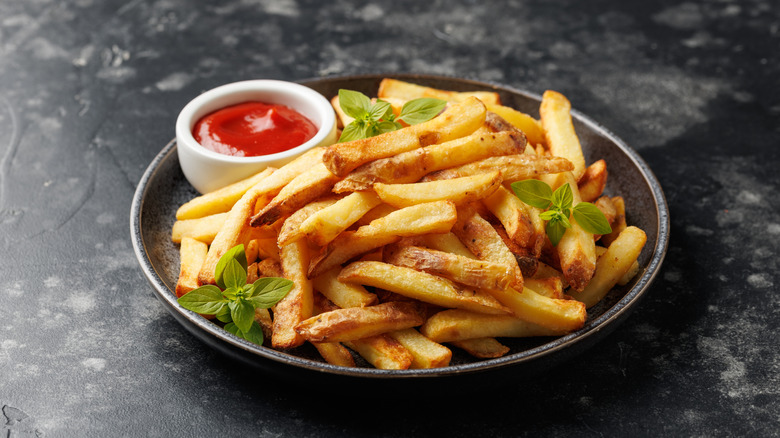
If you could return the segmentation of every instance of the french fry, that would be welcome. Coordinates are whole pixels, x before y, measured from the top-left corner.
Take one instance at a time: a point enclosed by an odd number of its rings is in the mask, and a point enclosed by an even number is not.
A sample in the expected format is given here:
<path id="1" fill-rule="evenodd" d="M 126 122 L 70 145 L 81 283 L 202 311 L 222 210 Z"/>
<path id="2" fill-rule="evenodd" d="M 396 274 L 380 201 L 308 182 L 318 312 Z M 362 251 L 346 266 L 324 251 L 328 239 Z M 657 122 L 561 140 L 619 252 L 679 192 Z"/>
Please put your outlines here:
<path id="1" fill-rule="evenodd" d="M 635 260 L 631 265 L 627 272 L 618 280 L 617 284 L 622 286 L 625 285 L 632 280 L 639 270 L 639 266 L 638 261 Z M 606 252 L 607 248 L 599 246 L 596 246 L 596 252 L 598 257 L 600 257 Z"/>
<path id="2" fill-rule="evenodd" d="M 320 254 L 312 260 L 309 270 L 310 277 L 314 277 L 359 255 L 388 244 L 396 242 L 402 237 L 419 235 L 431 233 L 444 233 L 449 231 L 457 219 L 457 214 L 454 204 L 448 201 L 440 201 L 416 205 L 397 210 L 360 228 L 356 232 L 345 231 L 324 248 Z"/>
<path id="3" fill-rule="evenodd" d="M 281 278 L 284 277 L 284 273 L 280 264 L 278 260 L 268 258 L 259 262 L 255 265 L 257 266 L 258 278 L 263 277 L 277 277 Z"/>
<path id="4" fill-rule="evenodd" d="M 508 267 L 504 265 L 483 261 L 435 250 L 411 246 L 408 246 L 385 252 L 384 261 L 397 266 L 401 266 L 438 275 L 449 279 L 464 285 L 480 289 L 506 289 L 514 280 L 514 272 Z"/>
<path id="5" fill-rule="evenodd" d="M 273 324 L 269 310 L 261 308 L 256 308 L 254 317 L 255 321 L 259 324 L 263 332 L 265 341 L 272 338 L 273 330 Z"/>
<path id="6" fill-rule="evenodd" d="M 458 239 L 456 235 L 450 232 L 451 233 L 439 234 L 430 234 L 422 236 L 421 237 L 427 247 L 437 250 L 473 259 L 477 259 L 462 242 Z"/>
<path id="7" fill-rule="evenodd" d="M 282 217 L 290 214 L 329 191 L 339 178 L 334 175 L 321 163 L 316 163 L 307 171 L 298 175 L 291 181 L 261 210 L 251 218 L 250 225 L 256 226 L 272 224 Z"/>
<path id="8" fill-rule="evenodd" d="M 565 158 L 557 157 L 547 157 L 539 155 L 519 154 L 485 158 L 481 160 L 463 165 L 430 173 L 423 178 L 422 182 L 457 178 L 489 172 L 497 169 L 501 170 L 503 181 L 511 182 L 534 178 L 547 174 L 553 174 L 573 169 L 572 163 Z"/>
<path id="9" fill-rule="evenodd" d="M 401 344 L 387 334 L 380 335 L 361 339 L 353 341 L 345 342 L 346 346 L 355 351 L 377 369 L 395 369 L 397 370 L 408 369 L 411 365 L 414 359 L 411 353 Z"/>
<path id="10" fill-rule="evenodd" d="M 177 220 L 173 225 L 171 236 L 172 242 L 181 244 L 182 238 L 187 237 L 193 238 L 207 244 L 211 243 L 227 218 L 228 213 L 218 213 L 213 215 L 192 219 Z"/>
<path id="11" fill-rule="evenodd" d="M 594 204 L 602 213 L 607 221 L 610 225 L 614 223 L 616 219 L 617 215 L 617 210 L 615 206 L 610 197 L 606 196 L 602 196 L 597 199 Z M 602 236 L 600 235 L 594 235 L 594 239 L 597 240 Z"/>
<path id="12" fill-rule="evenodd" d="M 382 202 L 374 192 L 355 192 L 314 213 L 303 221 L 298 228 L 298 232 L 305 235 L 309 241 L 318 246 L 325 246 L 343 231 L 359 220 L 365 214 Z"/>
<path id="13" fill-rule="evenodd" d="M 339 193 L 346 191 L 369 190 L 375 182 L 390 183 L 411 183 L 417 181 L 428 173 L 439 170 L 462 165 L 491 156 L 498 156 L 523 153 L 526 144 L 525 137 L 520 133 L 506 132 L 490 133 L 481 129 L 470 135 L 446 142 L 412 150 L 390 157 L 372 161 L 357 168 L 334 186 L 334 192 Z"/>
<path id="14" fill-rule="evenodd" d="M 456 341 L 451 342 L 451 344 L 466 351 L 469 354 L 478 358 L 496 358 L 501 357 L 510 351 L 510 348 L 500 343 L 494 338 L 486 337 L 488 338 L 479 338 Z"/>
<path id="15" fill-rule="evenodd" d="M 293 286 L 286 296 L 277 303 L 274 309 L 274 319 L 272 343 L 274 348 L 287 349 L 299 346 L 304 342 L 304 338 L 295 331 L 295 326 L 313 315 L 313 290 L 311 281 L 307 277 L 306 273 L 309 261 L 309 249 L 304 240 L 298 240 L 280 248 L 281 264 L 285 277 L 293 282 Z"/>
<path id="16" fill-rule="evenodd" d="M 313 287 L 337 306 L 342 308 L 359 307 L 364 307 L 372 305 L 377 302 L 377 296 L 369 292 L 363 287 L 357 284 L 338 281 L 338 275 L 342 268 L 336 267 L 312 279 Z"/>
<path id="17" fill-rule="evenodd" d="M 479 91 L 456 92 L 447 90 L 443 90 L 419 85 L 391 78 L 385 78 L 380 83 L 377 94 L 380 99 L 395 98 L 406 101 L 418 98 L 428 97 L 446 100 L 452 102 L 459 102 L 471 97 L 476 97 L 486 104 L 500 104 L 500 98 L 497 92 Z"/>
<path id="18" fill-rule="evenodd" d="M 598 260 L 594 276 L 582 291 L 571 291 L 570 295 L 575 299 L 584 303 L 587 307 L 591 307 L 601 300 L 629 270 L 638 257 L 646 241 L 646 235 L 640 228 L 629 226 L 611 243 L 607 250 Z"/>
<path id="19" fill-rule="evenodd" d="M 323 157 L 324 164 L 335 175 L 345 177 L 353 170 L 359 166 L 370 161 L 391 156 L 417 148 L 447 141 L 462 137 L 475 131 L 483 124 L 485 117 L 485 105 L 477 99 L 472 97 L 450 107 L 438 116 L 426 122 L 373 137 L 335 144 L 328 147 Z"/>
<path id="20" fill-rule="evenodd" d="M 517 244 L 522 247 L 526 247 L 535 248 L 537 240 L 537 232 L 531 217 L 530 208 L 511 192 L 502 186 L 481 200 L 488 209 L 502 224 L 508 236 Z"/>
<path id="21" fill-rule="evenodd" d="M 251 188 L 274 172 L 275 168 L 267 168 L 248 178 L 212 192 L 196 197 L 179 207 L 176 213 L 176 220 L 182 220 L 195 219 L 229 211 L 236 202 Z"/>
<path id="22" fill-rule="evenodd" d="M 370 210 L 361 217 L 354 225 L 359 227 L 367 225 L 374 221 L 387 215 L 399 209 L 388 204 L 379 204 L 379 205 Z"/>
<path id="23" fill-rule="evenodd" d="M 491 224 L 506 246 L 515 258 L 522 274 L 523 278 L 534 275 L 538 266 L 538 260 L 532 249 L 520 246 L 509 237 L 501 224 Z"/>
<path id="24" fill-rule="evenodd" d="M 305 233 L 301 231 L 301 226 L 308 218 L 322 210 L 336 203 L 339 200 L 336 198 L 327 198 L 310 202 L 293 213 L 285 219 L 279 232 L 277 242 L 280 247 L 285 245 L 293 241 L 298 240 L 304 237 Z"/>
<path id="25" fill-rule="evenodd" d="M 564 299 L 563 284 L 560 278 L 554 277 L 542 278 L 544 279 L 534 278 L 525 278 L 525 283 L 526 287 L 536 292 L 545 297 L 557 299 Z"/>
<path id="26" fill-rule="evenodd" d="M 180 272 L 175 289 L 176 296 L 180 297 L 189 292 L 199 287 L 198 278 L 198 274 L 207 254 L 208 250 L 207 244 L 190 237 L 184 237 L 181 242 L 180 251 Z"/>
<path id="27" fill-rule="evenodd" d="M 544 132 L 539 122 L 529 115 L 521 112 L 509 107 L 491 104 L 485 104 L 489 112 L 494 113 L 501 117 L 525 134 L 529 144 L 534 145 L 540 144 L 545 145 Z"/>
<path id="28" fill-rule="evenodd" d="M 279 253 L 279 248 L 277 244 L 277 238 L 272 238 L 268 239 L 254 239 L 256 246 L 258 258 L 262 260 L 269 259 L 278 262 L 281 260 Z"/>
<path id="29" fill-rule="evenodd" d="M 593 202 L 601 195 L 606 185 L 607 179 L 607 168 L 606 163 L 602 158 L 586 168 L 582 177 L 578 182 L 578 187 L 582 200 L 586 202 Z"/>
<path id="30" fill-rule="evenodd" d="M 587 317 L 585 305 L 578 301 L 572 300 L 554 299 L 543 296 L 526 287 L 520 292 L 510 288 L 502 290 L 489 290 L 488 292 L 502 304 L 512 310 L 513 314 L 520 319 L 545 327 L 551 330 L 568 332 L 576 330 L 583 326 Z"/>
<path id="31" fill-rule="evenodd" d="M 393 184 L 375 183 L 373 187 L 380 199 L 386 203 L 398 207 L 405 207 L 418 204 L 447 200 L 457 205 L 461 205 L 481 199 L 488 196 L 500 187 L 501 181 L 501 173 L 495 170 L 488 173 L 442 181 L 434 181 L 421 183 L 401 184 Z"/>
<path id="32" fill-rule="evenodd" d="M 410 302 L 389 302 L 372 306 L 341 309 L 325 312 L 307 319 L 297 324 L 295 328 L 296 332 L 307 340 L 313 342 L 346 342 L 413 327 L 421 325 L 425 320 L 422 306 L 418 303 Z"/>
<path id="33" fill-rule="evenodd" d="M 312 344 L 318 351 L 325 361 L 333 365 L 349 367 L 355 367 L 356 365 L 353 357 L 349 350 L 343 344 L 336 342 L 313 342 Z M 339 307 L 334 304 L 320 294 L 315 292 L 314 297 L 314 311 L 316 315 L 338 309 Z"/>
<path id="34" fill-rule="evenodd" d="M 525 337 L 548 336 L 558 336 L 566 334 L 566 330 L 554 330 L 525 321 L 509 315 L 493 315 L 483 314 L 457 309 L 449 309 L 437 313 L 428 318 L 420 328 L 420 332 L 431 340 L 441 343 L 448 342 L 453 342 L 470 339 L 494 337 Z"/>
<path id="35" fill-rule="evenodd" d="M 412 354 L 413 359 L 410 369 L 424 369 L 445 367 L 449 365 L 451 359 L 452 353 L 450 349 L 425 337 L 413 328 L 406 329 L 389 332 L 388 335 L 397 341 L 402 345 Z"/>
<path id="36" fill-rule="evenodd" d="M 601 236 L 601 243 L 608 247 L 612 243 L 627 226 L 625 214 L 625 203 L 623 198 L 619 196 L 611 197 L 613 205 L 615 208 L 615 220 L 611 223 L 612 233 Z"/>
<path id="37" fill-rule="evenodd" d="M 505 314 L 508 310 L 488 294 L 478 291 L 469 291 L 457 287 L 450 281 L 437 276 L 409 268 L 396 266 L 381 262 L 361 261 L 352 263 L 343 269 L 339 275 L 339 281 L 357 283 L 364 285 L 376 287 L 425 302 L 445 307 L 466 309 L 482 313 Z"/>
<path id="38" fill-rule="evenodd" d="M 571 104 L 567 98 L 558 92 L 548 90 L 543 93 L 542 101 L 539 109 L 540 113 L 542 126 L 545 132 L 546 143 L 552 155 L 568 159 L 575 166 L 572 171 L 575 181 L 579 181 L 585 171 L 586 166 L 579 139 L 574 129 L 570 112 Z"/>

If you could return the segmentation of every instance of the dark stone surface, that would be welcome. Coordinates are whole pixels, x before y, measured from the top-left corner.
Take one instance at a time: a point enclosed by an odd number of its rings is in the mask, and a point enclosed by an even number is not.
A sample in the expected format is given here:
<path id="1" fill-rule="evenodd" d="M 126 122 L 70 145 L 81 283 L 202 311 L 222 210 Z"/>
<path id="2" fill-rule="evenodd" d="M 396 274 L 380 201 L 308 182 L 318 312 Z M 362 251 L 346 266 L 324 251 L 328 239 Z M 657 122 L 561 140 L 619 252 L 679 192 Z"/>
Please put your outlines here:
<path id="1" fill-rule="evenodd" d="M 780 428 L 780 342 L 776 336 L 779 314 L 780 198 L 777 194 L 780 134 L 780 8 L 770 0 L 701 2 L 541 1 L 513 2 L 398 2 L 231 1 L 206 4 L 184 1 L 0 1 L 0 272 L 0 436 L 381 436 L 544 436 L 777 435 Z M 641 305 L 626 323 L 594 348 L 528 383 L 440 398 L 435 391 L 375 392 L 364 386 L 345 384 L 343 390 L 296 386 L 291 380 L 265 378 L 211 351 L 184 330 L 159 304 L 138 267 L 129 241 L 128 214 L 135 185 L 153 157 L 173 136 L 174 119 L 182 106 L 201 91 L 224 83 L 251 78 L 296 79 L 376 72 L 430 73 L 492 81 L 540 93 L 549 88 L 565 93 L 577 109 L 603 124 L 639 151 L 662 182 L 672 213 L 672 242 L 662 273 Z"/>

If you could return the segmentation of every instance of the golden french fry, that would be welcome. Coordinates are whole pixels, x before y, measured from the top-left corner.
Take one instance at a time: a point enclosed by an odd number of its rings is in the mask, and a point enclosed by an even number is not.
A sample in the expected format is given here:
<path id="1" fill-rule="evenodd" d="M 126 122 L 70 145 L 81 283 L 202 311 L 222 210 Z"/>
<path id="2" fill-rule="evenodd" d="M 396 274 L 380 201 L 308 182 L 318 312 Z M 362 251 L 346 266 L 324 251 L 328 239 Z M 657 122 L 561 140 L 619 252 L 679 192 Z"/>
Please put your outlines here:
<path id="1" fill-rule="evenodd" d="M 263 277 L 277 277 L 281 278 L 284 277 L 284 273 L 280 264 L 278 260 L 271 259 L 269 258 L 256 263 L 257 268 L 258 278 Z"/>
<path id="2" fill-rule="evenodd" d="M 301 345 L 305 340 L 295 330 L 296 325 L 313 315 L 313 290 L 312 285 L 306 274 L 309 261 L 309 249 L 304 240 L 298 240 L 280 248 L 281 264 L 285 277 L 293 282 L 293 287 L 284 298 L 277 303 L 274 309 L 274 319 L 272 343 L 274 348 L 287 349 Z"/>
<path id="3" fill-rule="evenodd" d="M 194 219 L 213 215 L 215 214 L 228 212 L 237 201 L 251 188 L 274 172 L 275 168 L 267 168 L 262 171 L 246 179 L 227 186 L 223 188 L 197 197 L 180 206 L 176 213 L 176 219 L 181 220 Z"/>
<path id="4" fill-rule="evenodd" d="M 312 344 L 318 351 L 325 361 L 330 364 L 339 366 L 352 367 L 356 366 L 353 356 L 345 346 L 337 342 L 314 342 Z M 339 307 L 334 304 L 320 294 L 315 292 L 314 297 L 314 313 L 318 314 L 338 309 Z"/>
<path id="5" fill-rule="evenodd" d="M 515 258 L 522 274 L 523 278 L 534 275 L 538 266 L 538 260 L 533 250 L 519 245 L 510 238 L 501 224 L 491 224 L 506 246 Z"/>
<path id="6" fill-rule="evenodd" d="M 606 196 L 602 196 L 595 201 L 594 204 L 602 213 L 605 217 L 607 221 L 610 225 L 614 223 L 616 219 L 617 215 L 617 210 L 615 206 L 610 197 Z M 593 237 L 597 240 L 602 236 L 596 235 Z"/>
<path id="7" fill-rule="evenodd" d="M 492 172 L 450 180 L 405 184 L 393 184 L 375 183 L 373 187 L 380 199 L 386 203 L 398 207 L 404 207 L 419 204 L 445 200 L 452 202 L 456 205 L 461 205 L 481 199 L 489 195 L 499 188 L 501 181 L 501 172 L 494 170 Z"/>
<path id="8" fill-rule="evenodd" d="M 369 293 L 365 288 L 357 284 L 342 282 L 338 280 L 338 275 L 342 268 L 336 267 L 312 279 L 314 289 L 319 292 L 340 308 L 363 307 L 374 305 L 377 301 L 377 297 L 374 293 Z"/>
<path id="9" fill-rule="evenodd" d="M 561 278 L 555 277 L 549 277 L 547 278 L 525 278 L 525 283 L 526 287 L 536 292 L 545 297 L 557 299 L 564 299 L 563 286 Z"/>
<path id="10" fill-rule="evenodd" d="M 405 246 L 385 251 L 384 261 L 397 266 L 401 266 L 438 275 L 462 284 L 480 289 L 504 289 L 510 286 L 514 280 L 514 273 L 508 266 L 474 259 L 440 251 L 412 246 Z"/>
<path id="11" fill-rule="evenodd" d="M 607 250 L 598 260 L 594 276 L 582 292 L 574 291 L 570 292 L 573 298 L 584 303 L 587 307 L 591 307 L 601 300 L 629 270 L 638 257 L 646 241 L 646 235 L 640 228 L 629 226 L 611 243 Z"/>
<path id="12" fill-rule="evenodd" d="M 329 192 L 332 187 L 339 178 L 334 175 L 321 162 L 315 164 L 307 171 L 298 175 L 283 188 L 270 202 L 251 218 L 251 225 L 256 226 L 272 224 L 282 217 L 288 215 L 324 194 Z"/>
<path id="13" fill-rule="evenodd" d="M 607 179 L 607 171 L 606 162 L 602 159 L 593 163 L 587 167 L 582 177 L 578 182 L 578 187 L 582 200 L 586 202 L 593 202 L 601 195 L 606 185 Z"/>
<path id="14" fill-rule="evenodd" d="M 481 291 L 465 290 L 457 287 L 453 282 L 437 276 L 409 268 L 397 266 L 381 262 L 360 261 L 352 263 L 343 269 L 339 275 L 339 281 L 356 283 L 376 287 L 425 302 L 446 307 L 466 309 L 484 313 L 505 314 L 508 310 L 491 296 Z"/>
<path id="15" fill-rule="evenodd" d="M 429 339 L 421 334 L 416 330 L 411 328 L 390 332 L 387 334 L 400 343 L 412 354 L 413 360 L 410 369 L 419 369 L 438 368 L 448 366 L 451 360 L 452 352 L 446 347 Z"/>
<path id="16" fill-rule="evenodd" d="M 456 341 L 451 342 L 451 344 L 466 351 L 469 354 L 478 358 L 494 358 L 501 357 L 510 351 L 509 347 L 502 344 L 494 338 L 486 337 L 488 338 L 479 338 Z"/>
<path id="17" fill-rule="evenodd" d="M 557 157 L 548 157 L 539 155 L 519 154 L 485 158 L 481 160 L 459 166 L 430 173 L 422 179 L 422 182 L 457 178 L 489 172 L 499 168 L 504 182 L 513 182 L 537 177 L 547 174 L 553 174 L 573 169 L 572 163 L 565 158 Z"/>
<path id="18" fill-rule="evenodd" d="M 539 122 L 529 115 L 521 112 L 509 107 L 491 104 L 485 104 L 489 112 L 494 113 L 501 117 L 518 129 L 524 133 L 528 141 L 532 145 L 545 144 L 544 132 Z"/>
<path id="19" fill-rule="evenodd" d="M 207 244 L 189 237 L 184 237 L 181 242 L 180 251 L 180 272 L 175 289 L 176 296 L 179 297 L 199 287 L 198 278 L 198 274 L 207 254 L 208 250 Z"/>
<path id="20" fill-rule="evenodd" d="M 397 241 L 402 237 L 419 235 L 431 233 L 444 233 L 449 231 L 457 219 L 457 214 L 454 204 L 448 201 L 440 201 L 416 205 L 400 209 L 361 227 L 356 232 L 346 231 L 342 233 L 325 247 L 319 255 L 313 259 L 309 271 L 309 276 L 314 277 L 359 255 Z"/>
<path id="21" fill-rule="evenodd" d="M 502 304 L 512 310 L 513 314 L 520 319 L 545 327 L 551 330 L 569 332 L 583 327 L 587 316 L 585 305 L 578 301 L 573 300 L 555 299 L 543 296 L 528 288 L 524 288 L 521 293 L 510 288 L 503 290 L 491 290 L 487 291 Z"/>
<path id="22" fill-rule="evenodd" d="M 458 92 L 433 88 L 390 78 L 384 78 L 380 83 L 377 94 L 380 99 L 395 98 L 406 101 L 426 97 L 435 98 L 445 100 L 452 102 L 458 102 L 470 97 L 476 97 L 486 104 L 500 104 L 500 98 L 497 92 L 481 91 L 474 91 Z"/>
<path id="23" fill-rule="evenodd" d="M 272 338 L 273 328 L 273 324 L 269 310 L 261 308 L 255 309 L 255 314 L 254 319 L 260 326 L 263 332 L 265 341 Z"/>
<path id="24" fill-rule="evenodd" d="M 636 259 L 631 265 L 627 272 L 618 280 L 617 284 L 621 286 L 625 285 L 633 279 L 639 271 L 639 265 Z M 600 257 L 606 252 L 607 248 L 599 246 L 596 246 L 597 257 Z"/>
<path id="25" fill-rule="evenodd" d="M 485 118 L 485 105 L 476 98 L 469 98 L 460 103 L 452 105 L 438 116 L 426 122 L 376 136 L 332 145 L 328 147 L 323 157 L 324 164 L 335 175 L 343 177 L 359 166 L 370 161 L 391 156 L 421 147 L 456 139 L 472 133 L 481 126 Z"/>
<path id="26" fill-rule="evenodd" d="M 411 302 L 390 302 L 366 307 L 355 307 L 330 311 L 316 315 L 297 324 L 295 328 L 296 332 L 310 342 L 345 342 L 378 335 L 392 331 L 405 329 L 421 325 L 425 320 L 422 304 Z"/>
<path id="27" fill-rule="evenodd" d="M 602 245 L 609 246 L 627 226 L 625 214 L 625 203 L 623 198 L 619 196 L 616 196 L 611 198 L 613 206 L 615 207 L 615 219 L 611 225 L 612 231 L 610 234 L 604 235 L 600 238 Z"/>
<path id="28" fill-rule="evenodd" d="M 431 340 L 440 343 L 490 337 L 525 337 L 548 336 L 558 336 L 566 334 L 566 330 L 554 330 L 525 321 L 509 315 L 495 315 L 483 314 L 457 309 L 449 309 L 437 313 L 428 318 L 426 322 L 420 327 L 420 332 Z"/>
<path id="29" fill-rule="evenodd" d="M 493 133 L 480 129 L 471 135 L 446 142 L 412 150 L 390 157 L 372 161 L 357 168 L 334 186 L 334 192 L 339 193 L 346 191 L 369 190 L 375 182 L 390 183 L 411 183 L 417 181 L 428 173 L 439 170 L 462 165 L 491 156 L 499 156 L 522 153 L 525 148 L 525 138 L 521 133 L 505 132 Z"/>
<path id="30" fill-rule="evenodd" d="M 293 241 L 303 238 L 306 234 L 301 231 L 301 226 L 308 218 L 322 210 L 336 203 L 339 200 L 336 198 L 326 198 L 310 202 L 293 213 L 285 219 L 279 232 L 277 242 L 280 247 Z"/>
<path id="31" fill-rule="evenodd" d="M 545 132 L 546 143 L 552 155 L 568 159 L 574 166 L 573 173 L 575 182 L 581 178 L 585 171 L 586 166 L 579 139 L 574 129 L 570 112 L 571 104 L 566 97 L 559 93 L 548 89 L 543 95 L 540 107 L 540 113 L 542 126 Z"/>
<path id="32" fill-rule="evenodd" d="M 280 262 L 279 248 L 277 244 L 277 238 L 273 238 L 263 239 L 254 239 L 259 260 L 263 260 L 270 259 L 273 261 Z"/>
<path id="33" fill-rule="evenodd" d="M 502 224 L 510 239 L 511 239 L 521 247 L 532 248 L 536 247 L 537 237 L 536 229 L 532 220 L 530 208 L 505 187 L 501 186 L 491 194 L 481 200 L 488 209 Z"/>
<path id="34" fill-rule="evenodd" d="M 325 246 L 337 236 L 356 222 L 364 215 L 382 202 L 374 192 L 355 192 L 316 212 L 304 220 L 298 228 L 298 232 L 305 235 L 309 241 L 318 246 Z"/>
<path id="35" fill-rule="evenodd" d="M 361 227 L 369 224 L 375 220 L 383 217 L 399 209 L 388 204 L 380 204 L 375 207 L 362 216 L 355 224 L 356 226 Z"/>
<path id="36" fill-rule="evenodd" d="M 393 338 L 386 334 L 345 342 L 346 346 L 355 351 L 377 369 L 408 369 L 411 365 L 414 359 L 412 355 L 406 348 Z"/>
<path id="37" fill-rule="evenodd" d="M 451 232 L 450 233 L 440 234 L 430 234 L 421 236 L 425 246 L 437 250 L 454 254 L 473 259 L 478 259 L 475 255 L 471 253 L 467 247 L 458 239 L 456 235 Z"/>
<path id="38" fill-rule="evenodd" d="M 218 213 L 213 215 L 192 219 L 177 220 L 173 225 L 171 236 L 172 242 L 176 243 L 180 243 L 184 237 L 190 237 L 210 245 L 227 218 L 228 213 Z"/>

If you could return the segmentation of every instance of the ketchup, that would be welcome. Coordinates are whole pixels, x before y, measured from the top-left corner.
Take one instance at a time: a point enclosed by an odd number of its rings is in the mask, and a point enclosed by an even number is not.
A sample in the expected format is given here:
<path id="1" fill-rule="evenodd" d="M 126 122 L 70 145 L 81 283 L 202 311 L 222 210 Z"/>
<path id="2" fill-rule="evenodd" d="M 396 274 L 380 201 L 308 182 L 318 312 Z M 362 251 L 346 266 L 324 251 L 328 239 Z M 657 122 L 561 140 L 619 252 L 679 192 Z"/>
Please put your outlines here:
<path id="1" fill-rule="evenodd" d="M 195 140 L 208 149 L 227 155 L 248 157 L 267 155 L 285 151 L 305 143 L 316 134 L 317 128 L 309 119 L 287 106 L 260 102 L 247 102 L 220 109 L 201 118 L 194 126 L 193 133 Z"/>

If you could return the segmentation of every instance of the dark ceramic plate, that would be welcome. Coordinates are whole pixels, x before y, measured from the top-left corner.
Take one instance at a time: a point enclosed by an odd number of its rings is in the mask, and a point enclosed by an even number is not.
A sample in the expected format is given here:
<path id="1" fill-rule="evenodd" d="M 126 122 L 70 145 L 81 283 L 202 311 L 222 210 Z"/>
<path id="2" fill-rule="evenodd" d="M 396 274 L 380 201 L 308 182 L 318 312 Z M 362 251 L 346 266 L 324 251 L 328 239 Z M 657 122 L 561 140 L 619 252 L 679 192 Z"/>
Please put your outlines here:
<path id="1" fill-rule="evenodd" d="M 395 379 L 453 376 L 496 370 L 539 370 L 573 357 L 606 336 L 626 318 L 649 288 L 661 265 L 668 245 L 669 229 L 668 208 L 660 185 L 644 161 L 621 140 L 587 117 L 573 110 L 574 124 L 589 163 L 600 158 L 606 159 L 610 173 L 606 190 L 608 194 L 624 196 L 626 202 L 628 223 L 639 227 L 647 233 L 647 243 L 639 259 L 641 271 L 628 285 L 614 288 L 600 304 L 589 310 L 587 322 L 581 330 L 559 338 L 501 339 L 511 350 L 509 354 L 497 359 L 477 360 L 454 348 L 451 365 L 444 368 L 420 370 L 374 370 L 359 358 L 360 368 L 337 367 L 323 362 L 314 349 L 304 346 L 287 353 L 252 344 L 232 335 L 216 325 L 179 305 L 173 292 L 177 280 L 179 265 L 178 247 L 169 240 L 177 206 L 198 195 L 180 171 L 175 142 L 168 143 L 148 167 L 136 190 L 131 211 L 131 233 L 135 252 L 144 272 L 162 303 L 183 326 L 210 346 L 234 358 L 262 368 L 301 370 L 310 374 Z M 484 90 L 498 91 L 504 104 L 538 117 L 540 96 L 504 86 L 446 77 L 419 75 L 389 75 L 399 79 L 439 88 L 459 91 Z M 302 83 L 330 98 L 341 88 L 357 90 L 375 96 L 382 75 L 368 75 L 309 80 Z"/>

